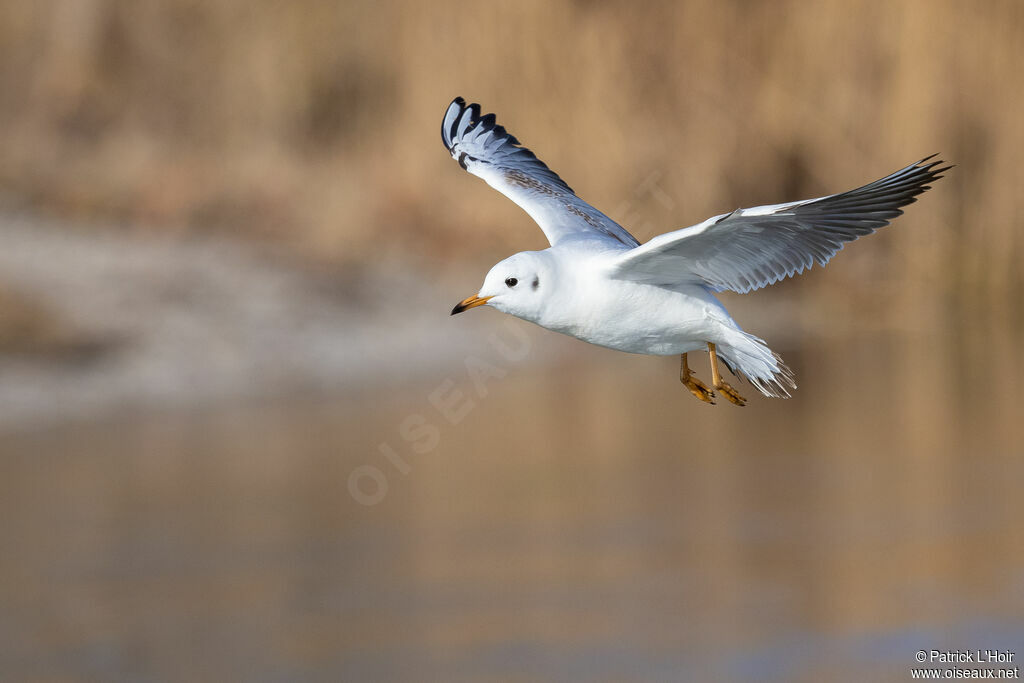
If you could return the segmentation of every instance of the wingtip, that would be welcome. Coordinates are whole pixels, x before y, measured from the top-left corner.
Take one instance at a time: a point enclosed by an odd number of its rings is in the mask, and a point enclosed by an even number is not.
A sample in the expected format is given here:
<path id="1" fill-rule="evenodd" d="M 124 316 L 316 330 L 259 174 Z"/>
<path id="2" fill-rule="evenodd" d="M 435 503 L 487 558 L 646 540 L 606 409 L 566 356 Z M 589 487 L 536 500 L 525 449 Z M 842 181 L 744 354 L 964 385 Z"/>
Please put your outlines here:
<path id="1" fill-rule="evenodd" d="M 943 174 L 955 167 L 956 165 L 948 162 L 939 157 L 939 153 L 934 153 L 920 162 L 920 167 L 930 175 L 929 181 L 932 182 L 945 176 Z M 935 159 L 926 164 L 923 162 Z"/>
<path id="2" fill-rule="evenodd" d="M 467 108 L 466 102 L 462 96 L 456 96 L 447 107 L 441 126 L 441 135 L 444 146 L 451 152 L 454 141 L 455 129 L 459 120 Z"/>
<path id="3" fill-rule="evenodd" d="M 458 146 L 463 139 L 469 139 L 471 143 L 486 136 L 486 142 L 491 145 L 491 151 L 500 146 L 504 157 L 514 154 L 516 163 L 527 163 L 534 167 L 534 172 L 540 172 L 544 177 L 569 193 L 574 194 L 572 188 L 539 159 L 503 126 L 497 123 L 497 116 L 493 113 L 484 113 L 479 103 L 469 103 L 461 96 L 456 96 L 449 105 L 441 124 L 441 134 L 444 145 L 453 158 L 458 160 L 463 169 L 469 170 L 464 160 L 479 161 L 481 157 L 475 157 L 467 153 L 460 154 Z"/>
<path id="4" fill-rule="evenodd" d="M 939 158 L 941 153 L 934 153 L 923 158 L 915 165 L 920 167 L 925 168 L 933 173 L 940 173 L 955 167 L 955 164 L 950 163 L 944 167 L 942 164 L 948 164 L 946 160 Z M 941 166 L 941 168 L 935 168 Z"/>

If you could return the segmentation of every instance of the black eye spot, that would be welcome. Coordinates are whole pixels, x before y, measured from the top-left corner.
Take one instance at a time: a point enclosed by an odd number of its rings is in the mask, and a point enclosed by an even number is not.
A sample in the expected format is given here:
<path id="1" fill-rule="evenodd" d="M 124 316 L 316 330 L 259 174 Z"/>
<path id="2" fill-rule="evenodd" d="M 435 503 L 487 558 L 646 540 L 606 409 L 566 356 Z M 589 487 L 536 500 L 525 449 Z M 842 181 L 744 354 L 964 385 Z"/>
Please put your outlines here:
<path id="1" fill-rule="evenodd" d="M 518 283 L 518 279 L 514 277 L 510 277 L 505 280 L 505 284 L 510 288 L 515 287 Z"/>
<path id="2" fill-rule="evenodd" d="M 532 283 L 532 287 L 535 291 L 539 286 L 539 278 L 535 277 Z"/>

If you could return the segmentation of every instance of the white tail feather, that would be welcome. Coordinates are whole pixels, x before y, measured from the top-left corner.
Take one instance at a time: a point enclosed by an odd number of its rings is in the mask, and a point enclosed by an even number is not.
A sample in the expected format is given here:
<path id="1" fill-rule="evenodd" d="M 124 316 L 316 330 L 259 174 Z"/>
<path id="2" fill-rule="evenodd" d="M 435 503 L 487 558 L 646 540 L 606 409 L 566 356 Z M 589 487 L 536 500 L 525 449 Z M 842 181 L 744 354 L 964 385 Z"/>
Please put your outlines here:
<path id="1" fill-rule="evenodd" d="M 718 345 L 718 353 L 737 377 L 747 380 L 763 394 L 770 397 L 789 398 L 797 386 L 792 372 L 779 355 L 769 349 L 763 340 L 735 327 L 731 332 L 729 341 Z"/>

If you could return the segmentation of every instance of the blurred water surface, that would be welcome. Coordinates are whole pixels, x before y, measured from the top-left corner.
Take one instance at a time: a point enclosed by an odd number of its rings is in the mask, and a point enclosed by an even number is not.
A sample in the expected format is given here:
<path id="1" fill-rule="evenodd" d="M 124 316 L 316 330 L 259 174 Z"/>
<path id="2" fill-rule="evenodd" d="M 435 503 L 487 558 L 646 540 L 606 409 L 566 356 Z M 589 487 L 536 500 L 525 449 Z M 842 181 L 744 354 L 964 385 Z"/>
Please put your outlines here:
<path id="1" fill-rule="evenodd" d="M 810 681 L 907 680 L 916 649 L 1018 648 L 1024 640 L 1023 427 L 1019 405 L 1021 330 L 952 313 L 941 329 L 861 334 L 842 341 L 811 339 L 782 350 L 802 385 L 791 401 L 754 398 L 747 408 L 699 405 L 675 381 L 675 361 L 611 353 L 529 328 L 534 347 L 567 345 L 561 360 L 494 361 L 506 374 L 479 397 L 463 366 L 438 367 L 435 375 L 392 388 L 344 396 L 106 419 L 7 434 L 0 444 L 0 669 L 12 680 L 735 680 Z M 389 487 L 377 505 L 360 505 L 349 492 L 349 475 L 364 465 L 379 468 Z M 460 423 L 451 425 L 426 398 L 447 380 L 476 403 Z M 411 414 L 436 431 L 437 447 L 420 454 L 399 432 Z M 403 475 L 381 452 L 383 443 L 407 471 Z M 500 327 L 498 315 L 481 322 Z"/>

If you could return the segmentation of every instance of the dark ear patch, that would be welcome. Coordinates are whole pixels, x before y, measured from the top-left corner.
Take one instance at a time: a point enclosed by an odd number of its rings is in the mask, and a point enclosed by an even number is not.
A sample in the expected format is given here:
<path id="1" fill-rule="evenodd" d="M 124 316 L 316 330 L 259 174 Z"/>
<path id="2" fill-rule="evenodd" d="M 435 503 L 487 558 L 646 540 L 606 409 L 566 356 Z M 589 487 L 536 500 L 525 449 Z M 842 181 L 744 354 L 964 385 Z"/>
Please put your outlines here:
<path id="1" fill-rule="evenodd" d="M 535 277 L 532 283 L 532 289 L 536 290 L 539 286 L 539 278 Z"/>

